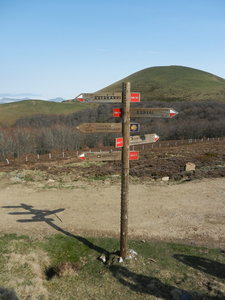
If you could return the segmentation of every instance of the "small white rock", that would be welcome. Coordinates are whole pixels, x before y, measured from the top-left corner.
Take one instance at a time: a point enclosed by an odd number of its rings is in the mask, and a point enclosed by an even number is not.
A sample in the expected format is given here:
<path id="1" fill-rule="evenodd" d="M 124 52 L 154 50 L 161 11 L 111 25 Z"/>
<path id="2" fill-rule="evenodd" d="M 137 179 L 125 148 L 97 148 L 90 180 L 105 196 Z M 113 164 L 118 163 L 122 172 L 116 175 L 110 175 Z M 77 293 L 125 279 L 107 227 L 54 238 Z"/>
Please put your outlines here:
<path id="1" fill-rule="evenodd" d="M 169 177 L 167 176 L 163 177 L 162 178 L 163 183 L 164 182 L 168 182 L 169 181 Z"/>
<path id="2" fill-rule="evenodd" d="M 123 262 L 123 258 L 121 257 L 119 257 L 118 262 L 121 263 Z"/>

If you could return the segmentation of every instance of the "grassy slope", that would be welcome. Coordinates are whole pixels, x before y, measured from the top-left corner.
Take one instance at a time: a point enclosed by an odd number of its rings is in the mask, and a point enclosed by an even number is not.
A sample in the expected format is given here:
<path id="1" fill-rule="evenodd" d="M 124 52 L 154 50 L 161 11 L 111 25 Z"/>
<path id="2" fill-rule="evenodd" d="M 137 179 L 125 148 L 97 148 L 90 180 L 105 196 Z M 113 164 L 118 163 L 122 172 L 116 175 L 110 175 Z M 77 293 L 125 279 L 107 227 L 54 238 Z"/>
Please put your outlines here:
<path id="1" fill-rule="evenodd" d="M 225 100 L 225 80 L 212 74 L 191 68 L 179 66 L 168 66 L 166 67 L 154 67 L 145 69 L 135 73 L 101 90 L 102 91 L 121 91 L 121 85 L 123 81 L 130 81 L 131 83 L 132 91 L 141 92 L 141 99 L 145 101 L 150 100 L 209 100 Z M 0 104 L 0 124 L 7 125 L 12 125 L 18 118 L 29 116 L 36 114 L 69 114 L 83 109 L 92 107 L 92 104 L 85 104 L 70 102 L 64 103 L 60 103 L 37 100 L 27 100 L 6 104 Z"/>
<path id="2" fill-rule="evenodd" d="M 117 91 L 121 90 L 121 83 L 124 81 L 131 81 L 132 91 L 136 91 L 141 93 L 141 100 L 166 99 L 195 100 L 206 100 L 210 99 L 215 100 L 225 100 L 225 79 L 219 77 L 209 73 L 191 68 L 179 66 L 169 66 L 165 67 L 154 67 L 145 69 L 135 73 L 101 90 L 102 91 Z"/>
<path id="3" fill-rule="evenodd" d="M 87 106 L 83 104 L 77 103 L 61 103 L 53 102 L 38 100 L 26 100 L 22 101 L 5 104 L 0 104 L 0 124 L 8 125 L 12 125 L 16 120 L 23 117 L 30 116 L 38 114 L 67 114 L 71 113 L 87 108 Z"/>
<path id="4" fill-rule="evenodd" d="M 66 236 L 60 235 L 52 236 L 41 242 L 36 241 L 24 236 L 19 237 L 14 235 L 2 235 L 0 241 L 0 286 L 9 290 L 14 289 L 20 300 L 27 299 L 33 294 L 33 299 L 62 299 L 66 300 L 75 299 L 122 300 L 127 299 L 131 300 L 144 299 L 201 299 L 220 300 L 224 299 L 225 285 L 224 252 L 219 249 L 207 249 L 207 248 L 159 242 L 152 242 L 130 241 L 129 247 L 138 253 L 137 260 L 128 260 L 121 264 L 109 262 L 108 266 L 96 259 L 105 251 L 116 251 L 119 246 L 117 239 L 105 238 L 86 238 L 78 236 Z M 12 299 L 8 297 L 3 299 Z M 197 297 L 189 297 L 194 295 Z"/>

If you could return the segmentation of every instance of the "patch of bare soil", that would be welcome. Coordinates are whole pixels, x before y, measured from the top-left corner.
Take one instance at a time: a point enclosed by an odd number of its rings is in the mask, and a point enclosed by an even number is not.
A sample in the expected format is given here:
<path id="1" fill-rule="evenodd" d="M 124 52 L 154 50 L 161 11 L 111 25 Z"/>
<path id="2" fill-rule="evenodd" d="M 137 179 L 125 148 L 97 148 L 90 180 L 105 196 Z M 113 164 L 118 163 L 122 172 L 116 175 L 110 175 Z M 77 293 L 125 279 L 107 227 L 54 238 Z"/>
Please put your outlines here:
<path id="1" fill-rule="evenodd" d="M 118 236 L 120 224 L 120 183 L 113 184 L 109 181 L 85 182 L 76 181 L 72 189 L 41 189 L 34 183 L 9 184 L 1 180 L 0 209 L 0 223 L 1 233 L 13 233 L 30 235 L 36 239 L 48 235 L 58 233 L 91 236 Z M 144 183 L 130 184 L 129 201 L 129 230 L 130 238 L 147 239 L 153 239 L 184 242 L 214 246 L 225 247 L 225 178 L 209 179 L 192 181 L 180 184 L 171 184 L 160 182 L 154 184 L 150 181 Z"/>
<path id="2" fill-rule="evenodd" d="M 225 141 L 213 141 L 188 144 L 171 145 L 162 143 L 162 147 L 139 147 L 140 159 L 130 163 L 130 170 L 131 180 L 129 196 L 129 230 L 130 238 L 170 240 L 225 247 Z M 120 220 L 120 178 L 121 166 L 120 162 L 85 163 L 79 161 L 76 153 L 70 153 L 66 158 L 54 159 L 55 153 L 50 160 L 47 155 L 37 160 L 30 156 L 25 163 L 23 159 L 11 161 L 10 165 L 0 163 L 0 232 L 9 233 L 27 234 L 36 238 L 41 238 L 46 235 L 59 232 L 66 234 L 114 236 L 119 236 Z M 188 172 L 184 170 L 187 162 L 194 163 L 196 167 L 194 171 Z M 169 176 L 169 182 L 162 182 L 161 177 Z"/>

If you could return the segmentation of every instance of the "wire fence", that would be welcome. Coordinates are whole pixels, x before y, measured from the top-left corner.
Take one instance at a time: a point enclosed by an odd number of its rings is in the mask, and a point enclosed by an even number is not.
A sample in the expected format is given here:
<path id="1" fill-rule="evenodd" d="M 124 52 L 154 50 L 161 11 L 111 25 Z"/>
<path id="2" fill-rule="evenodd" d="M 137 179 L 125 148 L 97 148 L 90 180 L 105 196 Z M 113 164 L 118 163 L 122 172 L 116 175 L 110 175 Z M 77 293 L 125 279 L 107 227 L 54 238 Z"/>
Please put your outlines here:
<path id="1" fill-rule="evenodd" d="M 96 152 L 121 150 L 121 148 L 115 148 L 111 146 L 103 146 L 95 148 L 83 148 L 78 151 L 54 151 L 41 155 L 39 154 L 29 153 L 16 158 L 10 155 L 5 158 L 0 158 L 0 167 L 14 164 L 27 163 L 27 164 L 32 163 L 51 161 L 65 160 L 76 159 L 81 153 L 88 152 Z M 209 138 L 193 139 L 173 140 L 169 140 L 157 141 L 156 143 L 152 143 L 140 145 L 135 145 L 130 147 L 131 150 L 147 150 L 172 147 L 177 147 L 185 145 L 189 145 L 203 143 L 218 143 L 225 146 L 225 137 L 217 137 L 215 138 Z"/>

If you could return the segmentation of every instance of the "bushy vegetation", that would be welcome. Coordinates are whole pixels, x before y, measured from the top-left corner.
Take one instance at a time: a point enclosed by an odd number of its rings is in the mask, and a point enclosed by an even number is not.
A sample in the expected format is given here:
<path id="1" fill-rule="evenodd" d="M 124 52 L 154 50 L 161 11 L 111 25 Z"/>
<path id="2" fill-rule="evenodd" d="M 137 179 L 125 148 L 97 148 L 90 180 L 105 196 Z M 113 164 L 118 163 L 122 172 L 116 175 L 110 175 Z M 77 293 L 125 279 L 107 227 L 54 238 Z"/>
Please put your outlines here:
<path id="1" fill-rule="evenodd" d="M 112 115 L 112 110 L 115 105 L 105 104 L 94 108 L 85 110 L 67 115 L 35 115 L 28 118 L 19 119 L 14 126 L 0 129 L 0 154 L 3 158 L 10 154 L 17 157 L 23 154 L 32 153 L 44 154 L 56 150 L 64 151 L 65 150 L 77 150 L 84 147 L 94 147 L 103 145 L 112 147 L 116 136 L 120 136 L 122 134 L 88 134 L 80 133 L 76 126 L 82 123 L 89 122 L 121 122 L 120 118 L 115 119 Z M 141 130 L 140 134 L 155 133 L 159 135 L 161 140 L 182 139 L 190 139 L 206 137 L 225 137 L 225 103 L 218 101 L 200 101 L 190 102 L 184 101 L 165 102 L 159 101 L 143 102 L 137 106 L 148 107 L 172 107 L 180 113 L 173 119 L 155 119 L 137 118 L 132 120 L 141 124 Z"/>

